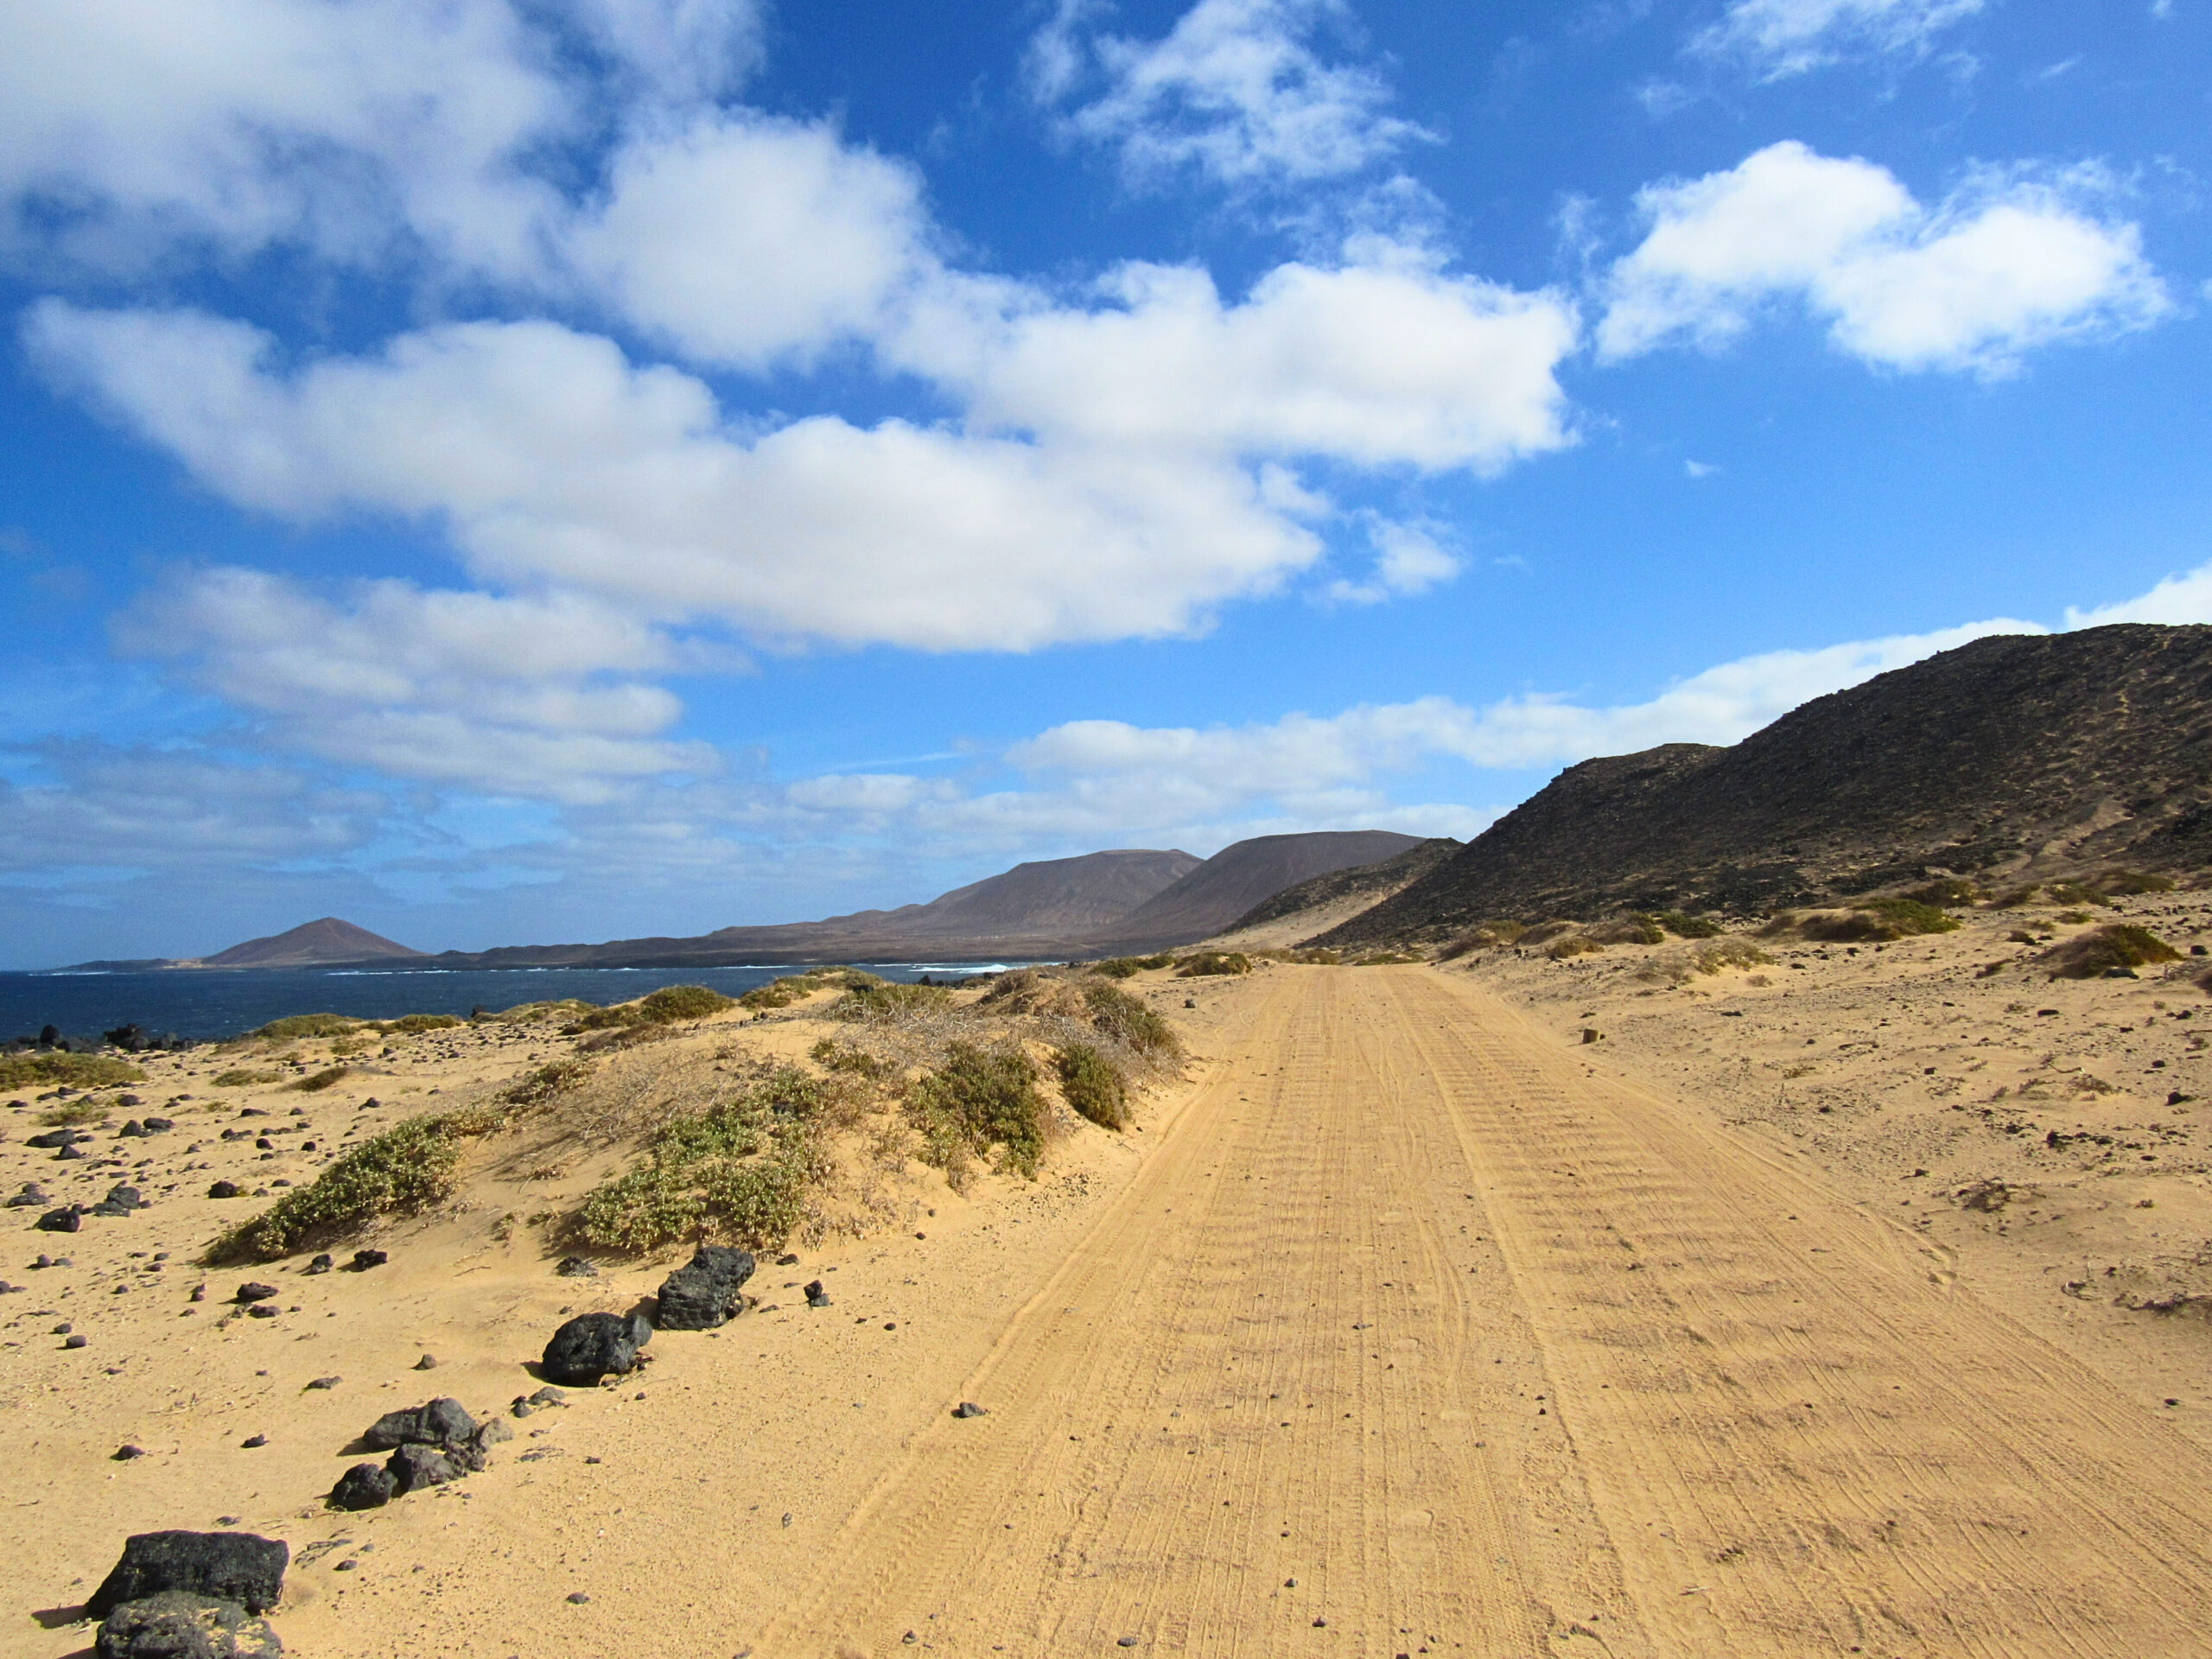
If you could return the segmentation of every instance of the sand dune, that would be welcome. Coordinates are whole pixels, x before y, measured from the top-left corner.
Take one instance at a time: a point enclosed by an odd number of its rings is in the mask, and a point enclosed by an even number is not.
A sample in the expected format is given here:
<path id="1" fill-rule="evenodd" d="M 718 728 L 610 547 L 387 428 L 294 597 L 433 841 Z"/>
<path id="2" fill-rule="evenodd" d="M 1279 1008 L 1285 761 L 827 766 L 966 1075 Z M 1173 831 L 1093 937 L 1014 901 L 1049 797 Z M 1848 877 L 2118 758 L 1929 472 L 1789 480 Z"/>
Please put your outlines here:
<path id="1" fill-rule="evenodd" d="M 7 1275 L 4 1395 L 16 1445 L 0 1560 L 19 1600 L 0 1654 L 73 1654 L 91 1637 L 66 1619 L 131 1531 L 236 1516 L 298 1556 L 275 1622 L 295 1652 L 320 1655 L 1067 1653 L 1108 1648 L 1202 1653 L 2177 1654 L 2210 1651 L 2193 1614 L 2212 1590 L 2204 1320 L 2144 1306 L 2183 1293 L 2209 1221 L 2188 1093 L 2211 1089 L 2187 980 L 2030 980 L 1994 918 L 1955 934 L 1859 950 L 1782 944 L 1774 964 L 1674 982 L 1680 946 L 1619 947 L 1566 963 L 1503 952 L 1446 968 L 1265 968 L 1243 981 L 1135 981 L 1182 1025 L 1198 1056 L 1121 1136 L 1087 1127 L 1057 1143 L 1039 1182 L 991 1177 L 957 1194 L 919 1166 L 887 1174 L 874 1207 L 755 1281 L 764 1306 L 714 1333 L 661 1332 L 644 1373 L 520 1421 L 485 1473 L 359 1516 L 321 1507 L 350 1437 L 384 1409 L 444 1393 L 486 1412 L 537 1386 L 525 1367 L 566 1310 L 626 1309 L 658 1283 L 667 1261 L 561 1280 L 539 1215 L 568 1204 L 629 1144 L 612 1116 L 588 1144 L 489 1147 L 459 1205 L 377 1232 L 392 1261 L 365 1274 L 200 1273 L 183 1262 L 234 1208 L 196 1195 L 215 1176 L 308 1169 L 355 1120 L 469 1094 L 556 1052 L 562 1039 L 486 1027 L 442 1034 L 305 1106 L 317 1154 L 214 1141 L 238 1097 L 142 1153 L 151 1211 L 18 1241 L 78 1265 Z M 823 1026 L 808 1006 L 679 1039 L 693 1088 L 713 1087 L 716 1053 L 802 1054 Z M 2125 902 L 2181 944 L 2212 920 L 2183 894 Z M 223 1299 L 248 1275 L 283 1285 L 277 1319 L 226 1318 Z M 16 1134 L 7 1156 L 15 1180 L 64 1171 Z M 205 1079 L 162 1074 L 140 1094 L 204 1093 Z M 2011 1196 L 1993 1211 L 1961 1200 L 1993 1180 Z M 833 1306 L 806 1309 L 796 1287 L 819 1276 Z M 65 1319 L 92 1340 L 72 1352 L 48 1332 Z M 358 1109 L 369 1083 L 401 1107 Z"/>

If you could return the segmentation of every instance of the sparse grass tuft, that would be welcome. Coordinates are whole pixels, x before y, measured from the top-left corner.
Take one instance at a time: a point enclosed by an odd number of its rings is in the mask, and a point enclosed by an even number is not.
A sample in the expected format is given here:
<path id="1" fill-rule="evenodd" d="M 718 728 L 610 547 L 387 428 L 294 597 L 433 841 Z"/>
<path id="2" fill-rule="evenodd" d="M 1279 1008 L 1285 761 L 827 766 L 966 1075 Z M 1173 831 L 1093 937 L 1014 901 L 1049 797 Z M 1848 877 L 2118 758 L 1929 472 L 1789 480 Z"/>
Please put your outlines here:
<path id="1" fill-rule="evenodd" d="M 1090 971 L 1116 979 L 1127 979 L 1143 970 L 1155 970 L 1170 966 L 1174 959 L 1171 953 L 1164 952 L 1150 956 L 1109 958 L 1082 965 Z"/>
<path id="2" fill-rule="evenodd" d="M 1065 1046 L 1056 1052 L 1053 1061 L 1066 1103 L 1084 1118 L 1112 1130 L 1121 1130 L 1128 1123 L 1128 1089 L 1127 1077 L 1096 1046 L 1081 1043 Z"/>
<path id="3" fill-rule="evenodd" d="M 47 1128 L 67 1128 L 99 1121 L 111 1115 L 113 1109 L 108 1102 L 89 1099 L 79 1099 L 43 1110 L 38 1116 L 39 1123 Z"/>
<path id="4" fill-rule="evenodd" d="M 1580 956 L 1600 951 L 1605 947 L 1596 940 L 1584 934 L 1570 934 L 1552 943 L 1546 950 L 1547 957 L 1554 961 L 1566 961 Z"/>
<path id="5" fill-rule="evenodd" d="M 1955 931 L 1961 924 L 1935 906 L 1908 898 L 1885 898 L 1860 902 L 1840 912 L 1808 917 L 1796 925 L 1808 940 L 1834 943 L 1882 942 Z"/>
<path id="6" fill-rule="evenodd" d="M 1037 1091 L 1037 1068 L 1026 1052 L 1012 1044 L 991 1049 L 955 1040 L 938 1069 L 910 1084 L 906 1099 L 908 1115 L 925 1141 L 925 1160 L 947 1166 L 962 1153 L 982 1154 L 997 1146 L 1005 1167 L 1034 1179 L 1042 1153 L 1046 1134 L 1043 1096 Z"/>
<path id="7" fill-rule="evenodd" d="M 2054 918 L 2057 924 L 2070 925 L 2077 925 L 2088 923 L 2094 919 L 2090 913 L 2084 910 L 2075 909 L 2058 912 Z"/>
<path id="8" fill-rule="evenodd" d="M 874 985 L 850 988 L 829 1010 L 833 1017 L 849 1020 L 875 1022 L 895 1021 L 941 1009 L 950 1003 L 952 994 L 949 988 L 940 986 L 880 982 Z"/>
<path id="9" fill-rule="evenodd" d="M 2181 953 L 2146 929 L 2130 924 L 2110 924 L 2077 936 L 2044 953 L 2037 961 L 2053 978 L 2088 979 L 2152 963 L 2180 960 Z"/>
<path id="10" fill-rule="evenodd" d="M 1637 914 L 1605 923 L 1590 930 L 1589 937 L 1600 944 L 1656 945 L 1664 943 L 1665 931 L 1655 916 Z"/>
<path id="11" fill-rule="evenodd" d="M 1500 948 L 1514 945 L 1529 931 L 1523 924 L 1509 919 L 1497 919 L 1486 922 L 1454 938 L 1442 947 L 1437 958 L 1440 962 L 1456 960 L 1480 949 Z"/>
<path id="12" fill-rule="evenodd" d="M 2107 893 L 2117 895 L 2133 895 L 2174 891 L 2178 884 L 2173 878 L 2154 874 L 2120 869 L 2102 872 L 2096 879 L 2097 885 Z"/>
<path id="13" fill-rule="evenodd" d="M 294 1189 L 269 1210 L 220 1235 L 208 1248 L 202 1261 L 211 1266 L 239 1260 L 270 1261 L 340 1236 L 382 1214 L 415 1212 L 441 1200 L 452 1192 L 459 1156 L 457 1137 L 447 1118 L 432 1116 L 409 1120 L 345 1153 L 308 1186 Z"/>
<path id="14" fill-rule="evenodd" d="M 1718 936 L 1722 931 L 1719 923 L 1707 917 L 1692 915 L 1679 910 L 1668 910 L 1653 913 L 1650 918 L 1661 925 L 1668 931 L 1685 939 L 1707 938 Z"/>
<path id="15" fill-rule="evenodd" d="M 2097 887 L 2082 881 L 2067 880 L 2050 883 L 2046 888 L 2050 902 L 2069 906 L 2106 906 L 2110 903 L 2107 894 Z"/>
<path id="16" fill-rule="evenodd" d="M 111 1056 L 48 1050 L 0 1056 L 0 1088 L 15 1089 L 46 1084 L 93 1088 L 143 1081 L 145 1074 L 138 1068 Z"/>
<path id="17" fill-rule="evenodd" d="M 425 1032 L 460 1027 L 467 1022 L 456 1016 L 446 1014 L 413 1014 L 379 1025 L 374 1027 L 385 1034 L 417 1034 Z"/>
<path id="18" fill-rule="evenodd" d="M 757 1012 L 772 1011 L 789 1006 L 823 988 L 827 982 L 822 976 L 810 974 L 783 976 L 766 984 L 742 994 L 737 1000 L 741 1006 Z"/>
<path id="19" fill-rule="evenodd" d="M 1243 953 L 1205 950 L 1183 959 L 1176 969 L 1176 977 L 1187 977 L 1243 975 L 1251 972 L 1251 960 Z"/>
<path id="20" fill-rule="evenodd" d="M 500 1093 L 498 1098 L 508 1103 L 526 1107 L 539 1106 L 575 1088 L 591 1075 L 593 1068 L 589 1062 L 570 1058 L 547 1063 L 511 1083 Z"/>
<path id="21" fill-rule="evenodd" d="M 844 1046 L 830 1038 L 819 1039 L 810 1052 L 811 1059 L 832 1073 L 855 1076 L 871 1081 L 883 1081 L 895 1075 L 899 1068 L 889 1061 L 857 1048 Z"/>
<path id="22" fill-rule="evenodd" d="M 1924 904 L 1939 907 L 1970 905 L 1989 895 L 1967 879 L 1953 876 L 1939 878 L 1907 892 L 1904 897 Z"/>
<path id="23" fill-rule="evenodd" d="M 293 1090 L 303 1092 L 318 1092 L 330 1088 L 349 1075 L 351 1068 L 342 1065 L 326 1069 L 297 1080 L 288 1086 Z"/>

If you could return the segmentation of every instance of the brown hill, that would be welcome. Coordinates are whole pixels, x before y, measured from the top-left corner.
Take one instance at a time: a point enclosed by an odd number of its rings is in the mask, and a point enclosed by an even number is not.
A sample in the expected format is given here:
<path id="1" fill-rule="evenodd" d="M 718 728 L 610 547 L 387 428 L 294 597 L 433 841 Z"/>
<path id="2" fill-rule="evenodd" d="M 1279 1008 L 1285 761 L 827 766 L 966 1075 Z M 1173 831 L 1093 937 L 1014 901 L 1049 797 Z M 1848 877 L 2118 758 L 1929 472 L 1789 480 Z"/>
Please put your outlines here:
<path id="1" fill-rule="evenodd" d="M 2190 871 L 2212 863 L 2212 626 L 2115 626 L 2051 637 L 1990 637 L 1806 704 L 1730 748 L 1678 744 L 1574 766 L 1429 876 L 1319 938 L 1329 946 L 1436 939 L 1489 918 L 1592 917 L 1622 908 L 1756 910 L 1910 884 L 1938 869 L 1993 882 L 2123 864 L 2148 870 Z"/>
<path id="2" fill-rule="evenodd" d="M 220 968 L 260 968 L 319 965 L 397 958 L 418 958 L 425 955 L 337 918 L 327 917 L 294 928 L 278 935 L 246 941 L 202 960 L 205 966 Z"/>
<path id="3" fill-rule="evenodd" d="M 1433 873 L 1460 849 L 1464 842 L 1442 837 L 1417 842 L 1405 851 L 1376 863 L 1326 873 L 1286 887 L 1236 918 L 1211 941 L 1225 948 L 1246 949 L 1287 945 L 1351 918 Z"/>
<path id="4" fill-rule="evenodd" d="M 503 947 L 479 953 L 445 952 L 440 962 L 454 966 L 706 966 L 747 963 L 789 963 L 838 960 L 960 959 L 1060 957 L 1072 954 L 1096 931 L 1112 925 L 1200 865 L 1193 855 L 1179 850 L 1127 849 L 1026 863 L 924 904 L 847 914 L 816 922 L 724 929 L 696 937 L 638 938 L 594 944 Z"/>
<path id="5" fill-rule="evenodd" d="M 1419 838 L 1386 831 L 1353 831 L 1261 836 L 1231 844 L 1089 942 L 1084 955 L 1106 955 L 1147 951 L 1192 943 L 1221 931 L 1255 906 L 1294 884 L 1330 872 L 1373 864 L 1417 846 Z"/>

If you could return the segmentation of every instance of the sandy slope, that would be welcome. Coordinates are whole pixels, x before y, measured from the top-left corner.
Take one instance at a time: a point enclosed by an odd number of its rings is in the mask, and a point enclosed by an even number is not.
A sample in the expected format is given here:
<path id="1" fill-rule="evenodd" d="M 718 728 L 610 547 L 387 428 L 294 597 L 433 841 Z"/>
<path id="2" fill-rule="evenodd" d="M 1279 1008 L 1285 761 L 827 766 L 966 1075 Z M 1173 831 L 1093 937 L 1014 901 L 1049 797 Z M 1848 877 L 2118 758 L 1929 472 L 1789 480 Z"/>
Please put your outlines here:
<path id="1" fill-rule="evenodd" d="M 0 1580 L 17 1588 L 0 1656 L 79 1653 L 90 1634 L 64 1619 L 134 1529 L 239 1522 L 289 1539 L 300 1559 L 276 1622 L 293 1652 L 314 1656 L 1068 1654 L 1121 1649 L 1211 1654 L 2064 1655 L 2212 1653 L 2212 1464 L 2193 1414 L 2156 1396 L 2207 1327 L 2066 1296 L 2039 1269 L 2045 1233 L 1943 1203 L 1877 1199 L 1922 1116 L 1962 1122 L 1942 1175 L 2030 1153 L 1942 1094 L 1906 1043 L 1996 1041 L 2022 988 L 1990 981 L 1986 1010 L 1960 990 L 1987 940 L 1954 938 L 1654 994 L 1632 950 L 1567 965 L 1509 958 L 1453 969 L 1265 969 L 1248 981 L 1147 984 L 1202 1051 L 1188 1083 L 1148 1102 L 1142 1131 L 1064 1141 L 1040 1184 L 914 1185 L 899 1223 L 760 1277 L 764 1309 L 715 1334 L 662 1333 L 643 1376 L 523 1421 L 484 1474 L 360 1517 L 319 1509 L 349 1435 L 382 1410 L 446 1391 L 485 1411 L 537 1385 L 524 1368 L 565 1310 L 630 1306 L 666 1268 L 643 1263 L 588 1282 L 554 1279 L 546 1246 L 496 1217 L 579 1192 L 617 1153 L 601 1144 L 548 1175 L 524 1147 L 483 1173 L 454 1212 L 385 1230 L 389 1268 L 302 1280 L 286 1263 L 280 1319 L 219 1320 L 232 1280 L 175 1266 L 226 1211 L 190 1185 L 261 1160 L 250 1141 L 211 1146 L 149 1214 L 18 1244 L 75 1256 L 0 1302 Z M 1822 1045 L 1834 1103 L 1923 1078 L 1924 1112 L 1851 1105 L 1777 1125 L 1748 1109 L 1785 1015 Z M 385 1088 L 456 1090 L 550 1050 L 470 1032 L 397 1059 Z M 2094 1013 L 2163 999 L 2154 981 L 2038 991 L 2099 1041 L 2140 1022 Z M 2129 1193 L 2101 1216 L 2162 1219 L 2202 1185 L 2173 1172 L 2150 1212 L 2087 1142 L 2071 1178 Z M 746 1044 L 804 1048 L 804 1023 L 725 1033 Z M 836 1306 L 810 1313 L 787 1287 L 820 1274 Z M 1878 1060 L 1836 1056 L 1883 1018 Z M 46 1333 L 60 1316 L 94 1338 L 73 1354 Z M 15 1179 L 56 1173 L 14 1139 Z"/>

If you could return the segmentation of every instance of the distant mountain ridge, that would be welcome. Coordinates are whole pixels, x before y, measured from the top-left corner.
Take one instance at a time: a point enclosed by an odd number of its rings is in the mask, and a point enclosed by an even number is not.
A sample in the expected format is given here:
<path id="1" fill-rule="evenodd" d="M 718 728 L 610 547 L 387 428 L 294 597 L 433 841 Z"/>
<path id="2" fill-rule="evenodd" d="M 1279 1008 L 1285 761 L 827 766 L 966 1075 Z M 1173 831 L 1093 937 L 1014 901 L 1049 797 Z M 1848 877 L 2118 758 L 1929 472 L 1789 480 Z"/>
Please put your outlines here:
<path id="1" fill-rule="evenodd" d="M 1224 946 L 1258 948 L 1289 944 L 1360 912 L 1433 873 L 1459 851 L 1464 843 L 1447 836 L 1420 841 L 1403 852 L 1375 863 L 1328 872 L 1281 889 L 1230 923 L 1215 938 Z"/>
<path id="2" fill-rule="evenodd" d="M 1232 844 L 1086 943 L 1085 955 L 1135 954 L 1192 943 L 1223 931 L 1250 909 L 1287 887 L 1313 877 L 1387 860 L 1420 844 L 1417 837 L 1387 831 L 1342 831 L 1255 837 Z"/>
<path id="3" fill-rule="evenodd" d="M 2212 627 L 2120 625 L 2055 635 L 1988 637 L 1805 704 L 1729 748 L 1678 744 L 1573 766 L 1429 876 L 1317 938 L 1331 946 L 1432 941 L 1491 918 L 1591 918 L 1624 908 L 1756 910 L 1907 885 L 1937 868 L 1997 883 L 2119 865 L 2171 873 L 2212 866 Z"/>

